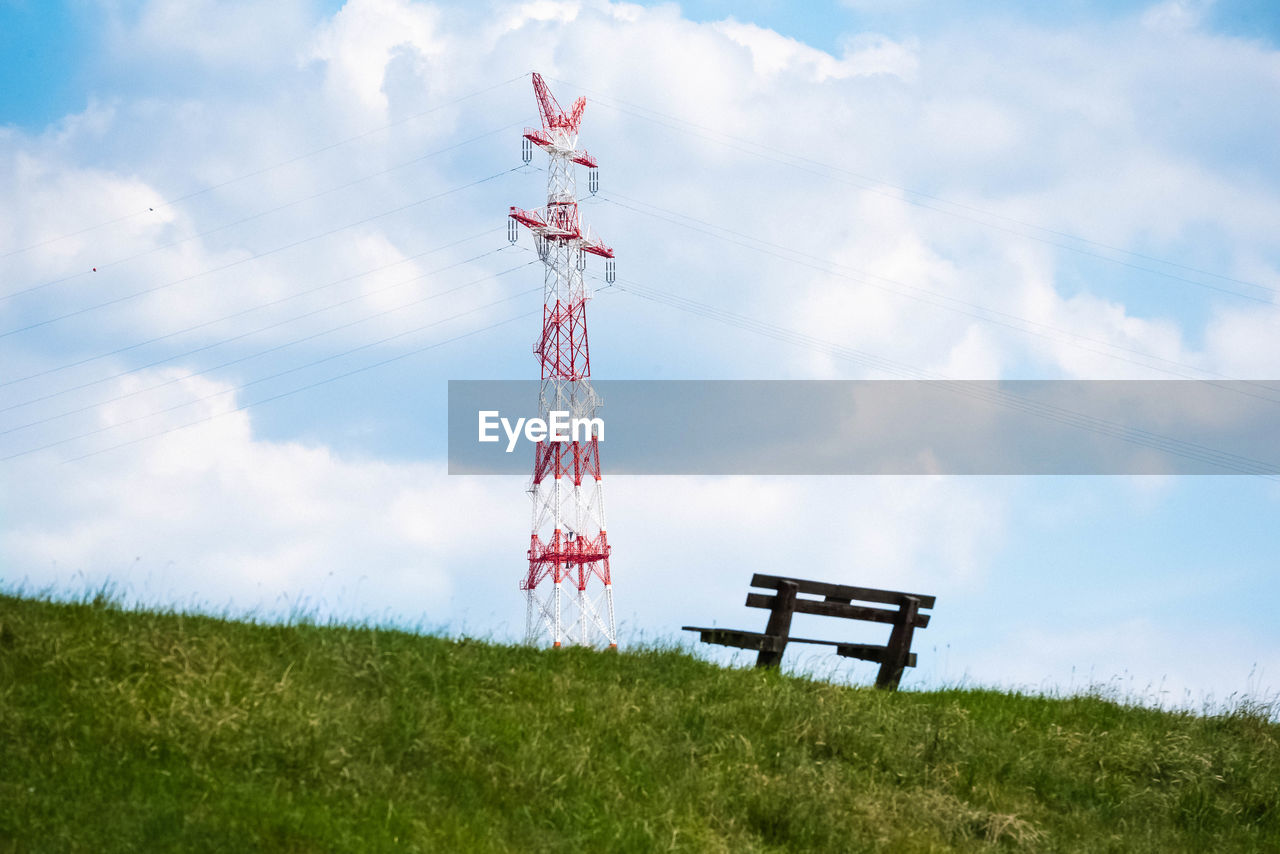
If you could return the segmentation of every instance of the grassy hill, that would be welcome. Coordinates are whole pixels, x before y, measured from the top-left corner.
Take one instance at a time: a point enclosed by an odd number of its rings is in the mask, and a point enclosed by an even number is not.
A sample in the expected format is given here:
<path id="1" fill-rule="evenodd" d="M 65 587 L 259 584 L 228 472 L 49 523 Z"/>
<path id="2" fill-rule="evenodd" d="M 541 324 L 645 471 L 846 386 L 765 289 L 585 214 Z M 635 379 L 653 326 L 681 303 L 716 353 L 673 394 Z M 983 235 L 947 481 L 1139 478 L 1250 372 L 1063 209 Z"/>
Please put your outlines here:
<path id="1" fill-rule="evenodd" d="M 541 651 L 364 628 L 257 625 L 203 617 L 125 611 L 105 603 L 60 604 L 0 596 L 0 851 L 725 851 L 1280 851 L 1280 728 L 1255 709 L 1210 717 L 1123 707 L 1099 698 L 1051 699 L 972 690 L 892 694 L 749 670 L 726 670 L 673 651 Z"/>

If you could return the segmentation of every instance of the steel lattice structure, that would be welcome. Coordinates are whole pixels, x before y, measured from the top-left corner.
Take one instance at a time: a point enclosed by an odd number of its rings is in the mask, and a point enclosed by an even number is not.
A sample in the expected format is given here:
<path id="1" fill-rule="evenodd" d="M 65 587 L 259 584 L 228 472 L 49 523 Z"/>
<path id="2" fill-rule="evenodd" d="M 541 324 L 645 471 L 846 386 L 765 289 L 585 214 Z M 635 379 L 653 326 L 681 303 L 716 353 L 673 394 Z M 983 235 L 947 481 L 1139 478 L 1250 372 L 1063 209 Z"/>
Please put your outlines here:
<path id="1" fill-rule="evenodd" d="M 617 639 L 604 508 L 598 437 L 567 442 L 543 441 L 537 444 L 529 492 L 532 498 L 532 526 L 527 572 L 520 585 L 527 595 L 526 642 L 548 642 L 557 648 L 564 643 L 616 647 Z M 525 128 L 523 146 L 525 163 L 530 161 L 534 144 L 548 154 L 546 207 L 532 211 L 510 207 L 510 238 L 515 241 L 520 224 L 530 229 L 545 267 L 543 323 L 540 336 L 533 348 L 541 363 L 540 416 L 549 421 L 552 411 L 567 411 L 571 418 L 594 418 L 600 401 L 591 386 L 586 310 L 589 294 L 583 277 L 587 254 L 606 258 L 606 280 L 613 281 L 613 251 L 581 224 L 576 196 L 575 164 L 591 168 L 590 187 L 595 192 L 597 162 L 584 150 L 577 150 L 578 130 L 586 104 L 585 98 L 577 99 L 568 113 L 561 108 L 538 73 L 532 76 L 543 128 Z"/>

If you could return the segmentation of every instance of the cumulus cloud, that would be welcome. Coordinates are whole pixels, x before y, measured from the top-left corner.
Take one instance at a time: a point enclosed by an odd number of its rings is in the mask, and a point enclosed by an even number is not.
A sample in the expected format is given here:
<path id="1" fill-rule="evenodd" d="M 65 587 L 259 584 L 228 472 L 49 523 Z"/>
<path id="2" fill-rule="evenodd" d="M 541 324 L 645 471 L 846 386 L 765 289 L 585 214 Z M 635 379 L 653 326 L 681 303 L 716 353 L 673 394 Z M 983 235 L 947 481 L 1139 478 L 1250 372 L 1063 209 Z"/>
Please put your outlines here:
<path id="1" fill-rule="evenodd" d="M 910 48 L 896 43 L 886 37 L 871 35 L 849 40 L 843 57 L 838 58 L 771 30 L 730 18 L 717 24 L 716 28 L 731 41 L 749 51 L 755 76 L 762 79 L 770 79 L 784 72 L 798 73 L 810 82 L 821 83 L 829 79 L 842 79 L 850 77 L 883 74 L 905 77 L 915 71 L 916 61 Z"/>
<path id="2" fill-rule="evenodd" d="M 1150 6 L 1142 15 L 1143 24 L 1153 29 L 1178 32 L 1192 29 L 1200 25 L 1209 9 L 1213 6 L 1213 0 L 1167 0 Z"/>
<path id="3" fill-rule="evenodd" d="M 460 581 L 491 563 L 482 539 L 466 536 L 466 520 L 487 517 L 496 505 L 519 503 L 490 493 L 483 483 L 447 479 L 439 463 L 400 464 L 340 458 L 322 446 L 255 439 L 249 414 L 239 410 L 234 387 L 224 382 L 162 374 L 130 377 L 119 382 L 119 391 L 166 376 L 180 380 L 168 388 L 164 403 L 190 405 L 160 418 L 134 419 L 154 412 L 154 403 L 128 400 L 96 409 L 80 426 L 103 430 L 97 445 L 106 447 L 146 438 L 144 442 L 64 465 L 51 452 L 25 458 L 11 467 L 0 493 L 5 523 L 0 549 L 7 585 L 72 590 L 111 581 L 131 600 L 280 614 L 299 604 L 323 617 L 387 614 L 403 622 L 445 626 L 453 620 L 449 605 Z"/>
<path id="4" fill-rule="evenodd" d="M 383 87 L 388 67 L 394 60 L 409 58 L 420 70 L 445 51 L 445 36 L 439 32 L 440 13 L 430 6 L 401 0 L 363 0 L 345 5 L 332 19 L 321 26 L 315 37 L 312 57 L 324 65 L 327 84 L 338 98 L 351 97 L 369 111 L 384 112 L 389 104 Z"/>

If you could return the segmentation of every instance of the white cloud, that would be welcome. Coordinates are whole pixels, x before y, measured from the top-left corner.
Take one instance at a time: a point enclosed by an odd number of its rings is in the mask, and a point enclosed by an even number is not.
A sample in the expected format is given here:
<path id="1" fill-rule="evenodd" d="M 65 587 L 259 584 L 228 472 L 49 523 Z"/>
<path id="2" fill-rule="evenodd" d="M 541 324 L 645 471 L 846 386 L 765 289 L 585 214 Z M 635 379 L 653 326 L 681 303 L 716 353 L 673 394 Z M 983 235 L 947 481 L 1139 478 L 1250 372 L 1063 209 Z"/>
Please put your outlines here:
<path id="1" fill-rule="evenodd" d="M 1276 334 L 1276 312 L 1235 308 L 1223 308 L 1216 312 L 1205 329 L 1206 348 L 1214 355 L 1216 369 L 1224 375 L 1248 379 L 1268 380 L 1276 375 L 1276 366 L 1280 361 L 1280 335 Z M 1280 278 L 1274 275 L 1267 278 L 1280 284 Z M 1280 308 L 1280 298 L 1271 304 Z"/>
<path id="2" fill-rule="evenodd" d="M 500 29 L 504 32 L 519 30 L 529 23 L 540 23 L 567 24 L 573 22 L 582 11 L 582 4 L 577 2 L 557 2 L 557 0 L 536 0 L 536 2 L 524 3 L 509 7 L 501 17 Z M 634 8 L 630 14 L 635 15 Z"/>
<path id="3" fill-rule="evenodd" d="M 401 0 L 354 0 L 345 5 L 332 19 L 321 26 L 316 35 L 312 56 L 324 63 L 327 84 L 338 99 L 350 94 L 362 106 L 371 111 L 384 111 L 388 100 L 383 90 L 386 68 L 399 49 L 408 49 L 424 66 L 443 53 L 445 37 L 439 32 L 440 13 L 432 6 Z"/>
<path id="4" fill-rule="evenodd" d="M 916 69 L 916 60 L 912 50 L 883 36 L 865 35 L 846 41 L 844 55 L 839 58 L 771 30 L 730 18 L 715 25 L 716 29 L 734 43 L 749 50 L 756 77 L 767 79 L 784 72 L 800 72 L 806 80 L 819 84 L 827 80 L 881 74 L 903 77 L 910 76 Z"/>
<path id="5" fill-rule="evenodd" d="M 1156 31 L 1179 32 L 1190 30 L 1199 26 L 1209 10 L 1214 4 L 1214 0 L 1165 0 L 1165 2 L 1156 3 L 1143 12 L 1142 19 L 1144 25 Z"/>
<path id="6" fill-rule="evenodd" d="M 197 61 L 202 66 L 249 68 L 263 70 L 293 61 L 294 57 L 280 49 L 300 36 L 309 24 L 309 4 L 304 0 L 277 0 L 267 5 L 241 0 L 186 0 L 181 3 L 158 2 L 141 5 L 136 21 L 126 23 L 117 21 L 117 37 L 122 40 L 121 48 L 135 54 L 140 52 Z"/>
<path id="7" fill-rule="evenodd" d="M 233 412 L 238 400 L 231 385 L 202 379 L 184 379 L 167 389 L 166 404 L 192 404 L 165 417 L 129 424 L 154 408 L 129 400 L 101 407 L 83 420 L 82 427 L 109 429 L 96 439 L 102 448 L 206 418 L 213 420 L 76 462 L 59 465 L 59 452 L 27 457 L 9 469 L 0 498 L 6 525 L 0 536 L 0 561 L 6 568 L 6 584 L 23 583 L 31 590 L 53 585 L 64 590 L 106 579 L 120 584 L 125 595 L 143 600 L 279 612 L 281 603 L 307 599 L 320 614 L 359 615 L 388 612 L 403 620 L 443 624 L 451 621 L 450 600 L 487 565 L 492 554 L 474 532 L 497 506 L 520 506 L 518 493 L 505 502 L 482 482 L 447 478 L 440 463 L 398 464 L 340 458 L 322 446 L 255 439 L 248 412 Z M 117 390 L 181 375 L 169 371 L 121 380 Z"/>

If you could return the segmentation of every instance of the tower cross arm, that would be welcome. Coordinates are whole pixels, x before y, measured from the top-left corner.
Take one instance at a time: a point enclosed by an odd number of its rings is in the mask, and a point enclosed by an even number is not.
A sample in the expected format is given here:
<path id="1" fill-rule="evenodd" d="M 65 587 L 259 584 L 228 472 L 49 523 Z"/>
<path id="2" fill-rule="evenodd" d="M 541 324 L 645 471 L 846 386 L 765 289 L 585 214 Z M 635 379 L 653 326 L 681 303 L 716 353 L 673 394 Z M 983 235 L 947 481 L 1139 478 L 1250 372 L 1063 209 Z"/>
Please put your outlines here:
<path id="1" fill-rule="evenodd" d="M 611 259 L 615 257 L 614 250 L 597 238 L 588 237 L 584 237 L 580 245 L 581 251 L 601 257 Z"/>
<path id="2" fill-rule="evenodd" d="M 532 79 L 541 119 L 544 130 L 562 129 L 576 135 L 586 107 L 586 97 L 579 97 L 573 104 L 570 112 L 566 113 L 552 94 L 541 75 L 534 71 Z"/>
<path id="3" fill-rule="evenodd" d="M 535 128 L 524 128 L 523 137 L 540 147 L 565 155 L 571 162 L 591 168 L 597 168 L 599 164 L 597 160 L 585 150 L 578 150 L 565 146 L 568 141 L 562 133 L 554 137 L 548 133 Z"/>
<path id="4" fill-rule="evenodd" d="M 553 144 L 550 136 L 545 132 L 536 128 L 525 127 L 523 134 L 524 138 L 541 147 L 551 146 Z"/>
<path id="5" fill-rule="evenodd" d="M 540 210 L 527 210 L 514 206 L 510 206 L 509 217 L 519 223 L 535 231 L 545 229 L 549 227 Z"/>
<path id="6" fill-rule="evenodd" d="M 541 210 L 525 210 L 511 205 L 509 218 L 525 226 L 539 236 L 562 240 L 570 240 L 579 236 L 577 230 L 567 230 L 548 222 L 547 218 Z"/>

